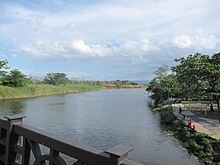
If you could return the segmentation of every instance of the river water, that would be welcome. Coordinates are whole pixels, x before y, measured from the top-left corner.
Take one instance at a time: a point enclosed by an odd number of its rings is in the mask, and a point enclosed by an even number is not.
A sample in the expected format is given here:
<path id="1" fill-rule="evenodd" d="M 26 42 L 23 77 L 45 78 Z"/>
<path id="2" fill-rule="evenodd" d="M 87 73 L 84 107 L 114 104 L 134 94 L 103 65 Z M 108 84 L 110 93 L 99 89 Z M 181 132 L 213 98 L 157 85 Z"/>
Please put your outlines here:
<path id="1" fill-rule="evenodd" d="M 160 118 L 158 114 L 151 111 L 148 105 L 148 95 L 144 89 L 115 89 L 111 90 L 107 90 L 74 94 L 51 96 L 27 99 L 9 100 L 0 101 L 0 115 L 9 115 L 20 114 L 28 117 L 24 120 L 25 123 L 56 135 L 64 136 L 68 139 L 75 140 L 86 145 L 98 148 L 104 150 L 108 149 L 118 144 L 123 144 L 133 147 L 134 149 L 129 155 L 130 159 L 149 165 L 196 165 L 200 163 L 187 153 L 187 151 L 182 148 L 178 141 L 173 138 L 160 124 Z"/>

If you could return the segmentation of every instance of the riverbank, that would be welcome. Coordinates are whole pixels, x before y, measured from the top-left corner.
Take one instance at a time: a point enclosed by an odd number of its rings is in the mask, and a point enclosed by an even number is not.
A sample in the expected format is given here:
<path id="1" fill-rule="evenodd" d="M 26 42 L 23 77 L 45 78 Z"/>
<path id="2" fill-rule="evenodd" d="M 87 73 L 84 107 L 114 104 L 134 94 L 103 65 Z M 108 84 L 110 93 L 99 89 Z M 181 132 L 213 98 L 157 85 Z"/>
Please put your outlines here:
<path id="1" fill-rule="evenodd" d="M 91 91 L 95 91 L 105 89 L 103 86 L 94 84 L 72 84 L 62 85 L 58 85 L 40 84 L 29 84 L 23 87 L 13 87 L 1 86 L 0 84 L 0 99 L 12 99 L 27 98 L 44 96 L 53 95 L 66 94 L 71 93 L 75 93 Z"/>
<path id="2" fill-rule="evenodd" d="M 174 111 L 171 105 L 165 105 L 152 109 L 155 111 L 159 112 L 161 115 L 161 123 L 166 126 L 166 128 L 172 132 L 175 138 L 179 139 L 182 144 L 187 150 L 198 158 L 202 164 L 212 165 L 220 163 L 220 141 L 207 135 L 206 132 L 201 132 L 197 129 L 200 129 L 199 124 L 193 121 L 193 124 L 197 125 L 196 126 L 196 131 L 189 129 L 187 123 L 187 119 L 189 119 L 187 115 L 186 114 L 185 119 L 183 115 L 178 115 L 178 113 Z"/>
<path id="3" fill-rule="evenodd" d="M 39 84 L 27 84 L 26 86 L 22 87 L 9 87 L 0 85 L 0 100 L 7 99 L 14 99 L 27 98 L 45 96 L 54 95 L 65 94 L 74 93 L 85 92 L 101 90 L 105 89 L 122 88 L 144 88 L 144 86 L 142 85 L 125 85 L 117 86 L 113 84 L 107 84 L 109 85 L 103 84 L 95 84 L 89 83 L 91 84 L 73 84 L 59 85 Z"/>
<path id="4" fill-rule="evenodd" d="M 189 110 L 190 109 L 183 109 L 182 107 L 182 113 L 180 114 L 178 113 L 178 109 L 177 107 L 175 111 L 174 109 L 174 113 L 177 117 L 186 122 L 187 121 L 190 119 L 191 119 L 193 124 L 195 125 L 196 131 L 203 133 L 204 133 L 209 136 L 217 140 L 220 140 L 220 127 L 219 116 L 219 112 L 216 111 L 212 112 L 205 112 L 202 110 L 197 110 L 193 109 Z M 183 114 L 185 117 L 185 119 L 182 118 Z M 204 113 L 207 113 L 207 115 L 204 115 Z"/>

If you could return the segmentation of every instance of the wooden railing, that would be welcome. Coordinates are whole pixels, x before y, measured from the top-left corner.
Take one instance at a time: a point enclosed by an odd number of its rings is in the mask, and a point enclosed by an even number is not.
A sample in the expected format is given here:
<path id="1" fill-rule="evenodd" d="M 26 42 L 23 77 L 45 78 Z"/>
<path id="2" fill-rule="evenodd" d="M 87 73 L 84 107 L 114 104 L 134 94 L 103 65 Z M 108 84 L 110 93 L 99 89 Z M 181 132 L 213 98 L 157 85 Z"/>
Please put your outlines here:
<path id="1" fill-rule="evenodd" d="M 122 145 L 118 145 L 110 149 L 103 151 L 76 143 L 73 142 L 60 137 L 55 136 L 48 133 L 24 124 L 23 123 L 23 116 L 5 116 L 4 118 L 0 118 L 0 165 L 13 165 L 11 164 L 20 165 L 18 164 L 25 165 L 33 164 L 36 165 L 65 165 L 69 164 L 74 165 L 141 165 L 143 164 L 132 161 L 128 159 L 128 153 L 133 149 L 129 147 Z M 73 162 L 67 163 L 62 156 L 64 154 L 74 158 Z M 46 154 L 42 152 L 42 147 L 45 147 L 49 150 Z M 31 164 L 30 162 L 30 156 L 32 152 L 33 159 Z"/>

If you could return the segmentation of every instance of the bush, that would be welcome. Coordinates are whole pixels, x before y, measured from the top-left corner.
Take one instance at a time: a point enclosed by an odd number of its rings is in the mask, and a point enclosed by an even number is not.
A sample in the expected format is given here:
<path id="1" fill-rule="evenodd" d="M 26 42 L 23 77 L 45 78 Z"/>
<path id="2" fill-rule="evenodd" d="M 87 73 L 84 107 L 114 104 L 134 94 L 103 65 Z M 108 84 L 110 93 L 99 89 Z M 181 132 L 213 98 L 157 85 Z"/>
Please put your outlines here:
<path id="1" fill-rule="evenodd" d="M 173 122 L 173 121 L 177 119 L 175 115 L 174 115 L 172 110 L 165 110 L 167 111 L 162 111 L 160 112 L 161 118 L 161 122 L 164 123 L 169 124 Z"/>
<path id="2" fill-rule="evenodd" d="M 25 75 L 20 72 L 19 70 L 15 69 L 16 70 L 11 70 L 9 74 L 3 76 L 2 79 L 2 83 L 4 86 L 17 87 L 21 87 L 26 85 L 28 81 L 28 80 Z"/>
<path id="3" fill-rule="evenodd" d="M 165 105 L 161 104 L 159 105 L 155 108 L 153 108 L 153 111 L 159 112 L 164 111 L 171 111 L 173 109 L 172 105 Z"/>
<path id="4" fill-rule="evenodd" d="M 214 146 L 217 146 L 212 144 L 214 143 L 218 143 L 216 140 L 210 137 L 205 134 L 197 132 L 191 132 L 188 128 L 186 124 L 180 121 L 179 121 L 171 123 L 168 127 L 169 129 L 174 132 L 174 136 L 182 142 L 185 147 L 202 161 L 206 164 L 213 164 L 215 154 L 216 150 L 218 153 L 218 148 L 214 149 L 213 145 Z"/>

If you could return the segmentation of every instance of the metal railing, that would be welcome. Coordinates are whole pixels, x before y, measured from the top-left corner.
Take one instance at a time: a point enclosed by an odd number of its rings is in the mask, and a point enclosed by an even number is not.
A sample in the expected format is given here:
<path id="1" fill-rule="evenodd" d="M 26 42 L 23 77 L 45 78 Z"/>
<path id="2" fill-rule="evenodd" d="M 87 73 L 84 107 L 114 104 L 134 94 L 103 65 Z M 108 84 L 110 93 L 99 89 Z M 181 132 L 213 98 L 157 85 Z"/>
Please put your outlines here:
<path id="1" fill-rule="evenodd" d="M 23 116 L 5 116 L 4 118 L 0 118 L 0 165 L 9 165 L 13 164 L 18 165 L 27 165 L 31 164 L 38 165 L 66 165 L 68 164 L 62 156 L 64 154 L 74 158 L 75 161 L 70 164 L 73 165 L 142 165 L 142 164 L 128 159 L 128 153 L 134 149 L 123 145 L 118 145 L 112 148 L 105 151 L 102 151 L 95 148 L 85 146 L 65 139 L 57 136 L 55 136 L 43 131 L 24 124 L 23 123 Z M 49 151 L 46 154 L 42 152 L 42 146 L 48 148 Z M 33 155 L 33 163 L 30 163 L 30 158 L 31 152 Z"/>

